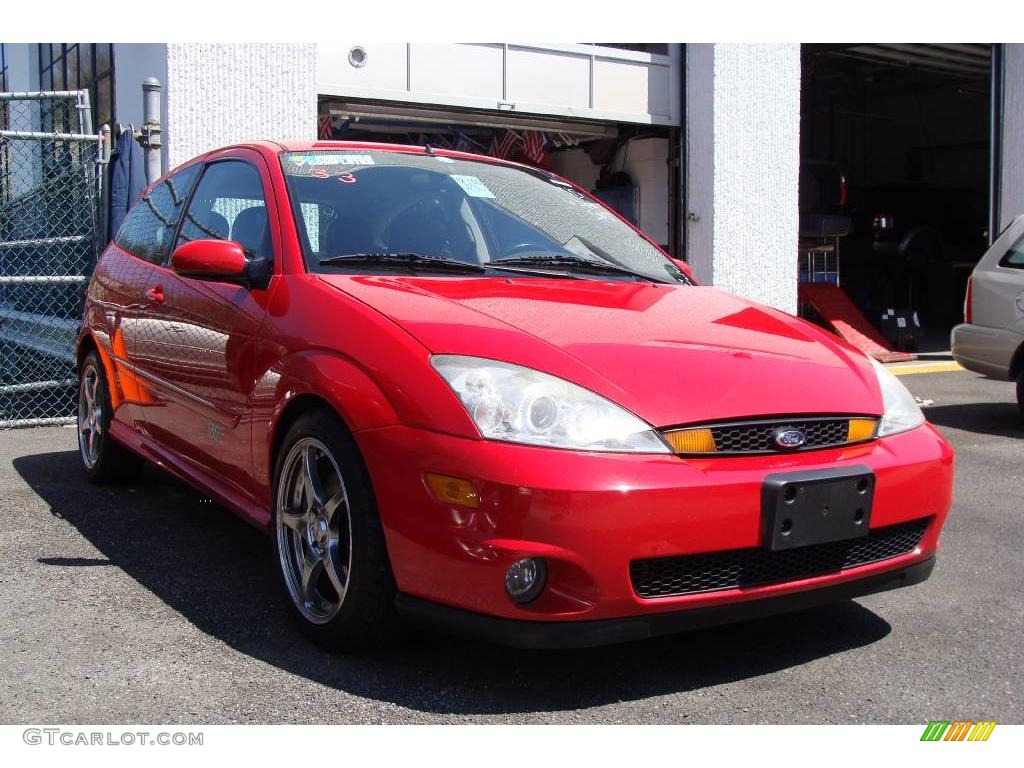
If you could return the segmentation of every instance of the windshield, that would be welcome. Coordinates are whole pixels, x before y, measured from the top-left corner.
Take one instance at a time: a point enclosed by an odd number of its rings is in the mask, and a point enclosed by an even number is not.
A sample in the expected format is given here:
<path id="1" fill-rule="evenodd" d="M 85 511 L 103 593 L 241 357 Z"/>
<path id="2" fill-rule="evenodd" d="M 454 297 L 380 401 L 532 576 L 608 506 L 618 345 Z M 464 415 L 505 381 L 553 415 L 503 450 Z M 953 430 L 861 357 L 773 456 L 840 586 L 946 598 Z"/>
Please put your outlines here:
<path id="1" fill-rule="evenodd" d="M 487 162 L 399 152 L 357 149 L 283 153 L 282 164 L 295 210 L 308 268 L 311 272 L 373 271 L 373 258 L 344 261 L 343 256 L 415 255 L 479 265 L 509 260 L 543 269 L 568 269 L 582 259 L 592 272 L 593 265 L 606 264 L 623 269 L 608 273 L 621 279 L 633 276 L 664 282 L 685 282 L 685 277 L 666 256 L 608 210 L 567 184 L 545 174 Z M 506 277 L 508 272 L 483 270 L 484 274 Z"/>

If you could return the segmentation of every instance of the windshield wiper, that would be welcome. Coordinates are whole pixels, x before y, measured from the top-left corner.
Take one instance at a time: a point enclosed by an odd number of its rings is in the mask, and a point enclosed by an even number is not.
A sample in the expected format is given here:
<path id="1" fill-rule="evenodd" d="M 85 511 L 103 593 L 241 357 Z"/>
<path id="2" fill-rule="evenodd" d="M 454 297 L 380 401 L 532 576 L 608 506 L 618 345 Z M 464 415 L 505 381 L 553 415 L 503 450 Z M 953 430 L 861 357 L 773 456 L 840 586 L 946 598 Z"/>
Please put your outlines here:
<path id="1" fill-rule="evenodd" d="M 481 264 L 467 262 L 441 257 L 429 256 L 413 252 L 381 252 L 377 253 L 359 253 L 329 256 L 319 259 L 319 265 L 342 266 L 346 265 L 359 266 L 367 265 L 374 266 L 380 265 L 397 266 L 413 269 L 425 269 L 477 273 L 485 271 L 485 267 Z"/>
<path id="2" fill-rule="evenodd" d="M 531 256 L 513 257 L 499 259 L 493 259 L 484 265 L 499 267 L 503 265 L 534 266 L 563 268 L 570 271 L 585 272 L 591 274 L 615 274 L 631 276 L 650 282 L 662 283 L 667 282 L 633 270 L 613 264 L 584 258 L 568 254 L 539 254 Z"/>
<path id="3" fill-rule="evenodd" d="M 329 256 L 319 260 L 320 265 L 337 266 L 351 265 L 358 266 L 368 265 L 373 266 L 385 265 L 413 269 L 428 269 L 476 274 L 494 270 L 535 276 L 579 278 L 567 272 L 555 273 L 543 268 L 534 268 L 531 263 L 502 265 L 491 261 L 482 264 L 460 261 L 443 257 L 428 256 L 412 252 L 396 253 L 384 252 L 380 253 L 363 253 Z"/>

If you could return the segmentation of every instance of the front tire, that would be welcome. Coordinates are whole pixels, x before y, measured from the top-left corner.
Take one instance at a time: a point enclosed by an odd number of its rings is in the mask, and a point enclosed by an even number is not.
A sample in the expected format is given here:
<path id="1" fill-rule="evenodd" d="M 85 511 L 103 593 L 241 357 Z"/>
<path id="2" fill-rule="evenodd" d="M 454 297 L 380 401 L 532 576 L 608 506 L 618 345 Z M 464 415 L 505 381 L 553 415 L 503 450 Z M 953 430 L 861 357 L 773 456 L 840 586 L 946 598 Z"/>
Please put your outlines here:
<path id="1" fill-rule="evenodd" d="M 286 433 L 276 462 L 274 488 L 274 549 L 287 603 L 301 630 L 319 644 L 336 651 L 357 651 L 376 645 L 392 636 L 395 627 L 394 608 L 395 587 L 382 529 L 369 477 L 355 442 L 336 415 L 325 408 L 303 414 Z"/>
<path id="2" fill-rule="evenodd" d="M 1018 374 L 1016 382 L 1016 395 L 1020 416 L 1024 419 L 1024 369 Z"/>
<path id="3" fill-rule="evenodd" d="M 91 351 L 85 357 L 79 370 L 79 397 L 77 421 L 78 442 L 83 469 L 89 482 L 100 484 L 133 479 L 138 476 L 144 465 L 144 460 L 119 444 L 110 437 L 109 428 L 113 415 L 108 386 L 103 367 L 96 351 Z"/>

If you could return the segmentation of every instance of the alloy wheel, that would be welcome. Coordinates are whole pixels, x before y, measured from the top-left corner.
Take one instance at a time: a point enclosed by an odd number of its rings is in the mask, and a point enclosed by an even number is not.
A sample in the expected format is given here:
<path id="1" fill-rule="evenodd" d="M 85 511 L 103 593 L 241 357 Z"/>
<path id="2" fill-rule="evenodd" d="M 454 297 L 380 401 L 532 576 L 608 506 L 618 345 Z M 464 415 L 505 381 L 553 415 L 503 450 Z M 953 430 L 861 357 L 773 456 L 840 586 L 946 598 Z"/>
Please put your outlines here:
<path id="1" fill-rule="evenodd" d="M 285 460 L 278 488 L 276 526 L 280 563 L 289 593 L 295 606 L 305 619 L 316 624 L 325 624 L 337 615 L 344 601 L 349 581 L 352 554 L 351 513 L 344 481 L 338 466 L 329 449 L 317 439 L 306 436 L 293 445 Z"/>
<path id="2" fill-rule="evenodd" d="M 78 426 L 78 436 L 81 458 L 87 469 L 92 469 L 99 459 L 103 429 L 102 408 L 99 383 L 100 379 L 99 372 L 91 361 L 83 367 L 80 384 L 77 422 Z"/>

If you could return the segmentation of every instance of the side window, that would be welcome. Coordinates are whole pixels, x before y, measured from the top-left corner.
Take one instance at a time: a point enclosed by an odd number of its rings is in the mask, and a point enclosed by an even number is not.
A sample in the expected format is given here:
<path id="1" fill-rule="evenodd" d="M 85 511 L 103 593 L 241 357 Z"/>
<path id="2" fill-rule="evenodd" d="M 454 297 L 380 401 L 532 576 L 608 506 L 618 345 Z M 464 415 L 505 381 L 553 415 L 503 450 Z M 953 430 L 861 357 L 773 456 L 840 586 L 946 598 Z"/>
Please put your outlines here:
<path id="1" fill-rule="evenodd" d="M 1021 237 L 1013 244 L 999 262 L 999 266 L 1020 269 L 1024 269 L 1024 237 Z"/>
<path id="2" fill-rule="evenodd" d="M 215 239 L 230 240 L 240 243 L 250 257 L 272 260 L 272 247 L 268 224 L 267 210 L 260 176 L 253 166 L 243 161 L 229 160 L 211 163 L 203 173 L 184 219 L 179 236 L 179 243 L 201 239 Z"/>
<path id="3" fill-rule="evenodd" d="M 154 263 L 160 263 L 169 253 L 172 238 L 189 191 L 199 172 L 201 166 L 195 165 L 178 172 L 155 187 L 138 201 L 125 218 L 115 238 L 117 245 L 139 258 Z"/>

